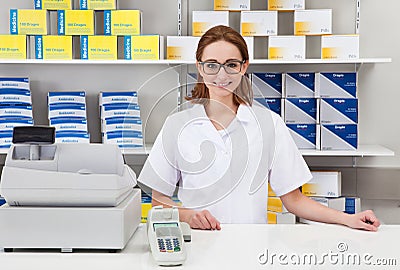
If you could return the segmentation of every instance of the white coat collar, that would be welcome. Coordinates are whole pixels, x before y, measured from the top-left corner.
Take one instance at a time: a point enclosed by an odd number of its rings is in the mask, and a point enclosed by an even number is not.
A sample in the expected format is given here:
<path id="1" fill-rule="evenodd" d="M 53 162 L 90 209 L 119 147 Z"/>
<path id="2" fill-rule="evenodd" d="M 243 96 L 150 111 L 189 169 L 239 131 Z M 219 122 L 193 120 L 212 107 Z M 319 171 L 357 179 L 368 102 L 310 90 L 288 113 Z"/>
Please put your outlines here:
<path id="1" fill-rule="evenodd" d="M 253 112 L 251 107 L 247 105 L 240 104 L 237 111 L 236 118 L 238 121 L 243 122 L 247 122 L 251 121 L 252 118 L 254 118 L 254 112 Z M 204 106 L 200 104 L 194 104 L 194 105 L 191 109 L 192 116 L 202 122 L 205 121 L 209 121 L 207 114 L 206 114 Z"/>

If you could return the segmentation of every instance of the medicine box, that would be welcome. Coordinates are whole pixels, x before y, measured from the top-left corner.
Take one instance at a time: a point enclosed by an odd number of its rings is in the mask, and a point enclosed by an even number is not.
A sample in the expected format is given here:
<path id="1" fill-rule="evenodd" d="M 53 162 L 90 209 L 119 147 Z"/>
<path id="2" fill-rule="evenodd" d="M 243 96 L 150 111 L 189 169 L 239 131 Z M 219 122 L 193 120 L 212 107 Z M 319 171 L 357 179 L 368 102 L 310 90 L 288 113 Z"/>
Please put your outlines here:
<path id="1" fill-rule="evenodd" d="M 331 35 L 327 36 L 321 36 L 321 59 L 331 59 L 350 60 L 359 59 L 359 35 Z"/>
<path id="2" fill-rule="evenodd" d="M 285 207 L 283 203 L 279 197 L 268 197 L 268 199 L 267 210 L 269 211 L 283 213 L 289 212 L 288 211 Z"/>
<path id="3" fill-rule="evenodd" d="M 345 212 L 349 214 L 353 214 L 361 212 L 361 201 L 359 197 L 345 197 Z"/>
<path id="4" fill-rule="evenodd" d="M 5 132 L 0 132 L 0 149 L 5 149 L 10 148 L 11 144 L 12 144 L 13 132 L 11 131 L 7 131 Z"/>
<path id="5" fill-rule="evenodd" d="M 54 60 L 73 60 L 73 49 L 72 36 L 62 36 L 50 35 L 46 36 L 38 35 L 36 36 L 31 36 L 30 39 L 33 45 L 30 49 L 31 49 L 31 53 L 35 59 Z"/>
<path id="6" fill-rule="evenodd" d="M 293 214 L 289 212 L 283 213 L 268 211 L 267 212 L 267 220 L 268 224 L 295 224 L 296 222 L 296 216 Z"/>
<path id="7" fill-rule="evenodd" d="M 107 104 L 122 103 L 138 104 L 138 95 L 136 91 L 101 91 L 99 95 L 99 105 L 102 106 L 103 104 Z"/>
<path id="8" fill-rule="evenodd" d="M 100 118 L 103 119 L 107 119 L 111 117 L 135 117 L 140 118 L 140 107 L 137 105 L 132 104 L 128 103 L 114 103 L 112 104 L 103 104 L 101 107 Z"/>
<path id="9" fill-rule="evenodd" d="M 77 103 L 54 103 L 48 105 L 48 117 L 51 121 L 52 118 L 59 117 L 81 117 L 86 118 L 86 108 L 85 104 Z"/>
<path id="10" fill-rule="evenodd" d="M 299 60 L 304 60 L 306 57 L 306 40 L 305 36 L 269 36 L 268 41 L 268 59 L 275 60 L 284 60 L 288 61 Z"/>
<path id="11" fill-rule="evenodd" d="M 107 120 L 102 120 L 102 132 L 121 131 L 125 130 L 130 131 L 128 130 L 133 131 L 141 133 L 142 131 L 142 122 L 140 118 L 130 117 L 113 117 L 109 118 L 105 119 Z"/>
<path id="12" fill-rule="evenodd" d="M 196 52 L 198 44 L 200 37 L 186 36 L 167 36 L 167 53 L 166 58 L 169 60 L 185 60 L 192 61 L 196 60 Z"/>
<path id="13" fill-rule="evenodd" d="M 288 98 L 283 100 L 284 116 L 285 123 L 290 124 L 316 124 L 318 107 L 317 106 L 317 100 L 314 98 Z"/>
<path id="14" fill-rule="evenodd" d="M 284 77 L 284 96 L 288 98 L 297 97 L 315 97 L 315 73 L 286 73 Z"/>
<path id="15" fill-rule="evenodd" d="M 85 104 L 86 102 L 86 95 L 85 91 L 52 91 L 48 93 L 48 104 L 53 104 L 70 103 Z"/>
<path id="16" fill-rule="evenodd" d="M 73 9 L 73 0 L 34 0 L 34 9 L 37 9 L 42 10 L 40 9 L 49 10 L 70 9 Z"/>
<path id="17" fill-rule="evenodd" d="M 0 77 L 0 89 L 5 88 L 21 89 L 25 89 L 30 90 L 29 79 L 28 77 Z"/>
<path id="18" fill-rule="evenodd" d="M 322 124 L 321 127 L 321 133 L 320 150 L 356 150 L 358 146 L 358 128 L 357 124 Z"/>
<path id="19" fill-rule="evenodd" d="M 143 147 L 143 138 L 142 133 L 131 131 L 120 130 L 118 131 L 113 131 L 105 133 L 104 132 L 103 143 L 110 144 L 116 144 L 121 148 L 139 148 Z"/>
<path id="20" fill-rule="evenodd" d="M 277 11 L 242 11 L 240 18 L 240 31 L 243 36 L 270 36 L 278 34 L 278 15 Z"/>
<path id="21" fill-rule="evenodd" d="M 10 9 L 10 34 L 17 35 L 47 35 L 49 31 L 50 26 L 48 20 L 49 22 L 49 12 L 45 10 L 23 9 Z"/>
<path id="22" fill-rule="evenodd" d="M 91 10 L 57 10 L 57 31 L 58 35 L 94 35 L 94 12 Z"/>
<path id="23" fill-rule="evenodd" d="M 21 104 L 13 104 L 1 105 L 0 103 L 0 118 L 16 118 L 31 119 L 33 118 L 32 111 L 32 107 L 31 105 Z"/>
<path id="24" fill-rule="evenodd" d="M 142 25 L 141 20 L 141 10 L 105 10 L 103 14 L 104 14 L 104 35 L 128 36 L 135 35 L 141 35 L 141 29 Z"/>
<path id="25" fill-rule="evenodd" d="M 85 35 L 80 37 L 81 60 L 117 60 L 117 36 L 87 36 Z"/>
<path id="26" fill-rule="evenodd" d="M 309 197 L 313 200 L 329 208 L 337 210 L 342 212 L 345 211 L 345 199 L 344 197 L 334 198 L 316 197 Z"/>
<path id="27" fill-rule="evenodd" d="M 287 124 L 287 126 L 292 137 L 298 149 L 316 149 L 317 143 L 317 125 L 315 124 Z"/>
<path id="28" fill-rule="evenodd" d="M 201 36 L 209 29 L 213 27 L 218 25 L 222 25 L 229 26 L 229 12 L 227 11 L 193 11 L 192 14 L 192 36 Z"/>
<path id="29" fill-rule="evenodd" d="M 312 179 L 307 183 L 302 186 L 302 193 L 307 196 L 316 197 L 323 197 L 336 198 L 341 196 L 341 171 L 312 171 Z"/>
<path id="30" fill-rule="evenodd" d="M 268 196 L 271 197 L 276 197 L 276 195 L 271 186 L 269 182 L 268 183 Z"/>
<path id="31" fill-rule="evenodd" d="M 307 9 L 305 10 L 296 10 L 294 13 L 294 31 L 295 35 L 327 35 L 332 34 L 332 9 Z"/>
<path id="32" fill-rule="evenodd" d="M 259 104 L 265 107 L 279 115 L 283 114 L 282 113 L 281 106 L 281 98 L 254 98 L 254 101 Z"/>
<path id="33" fill-rule="evenodd" d="M 74 1 L 79 1 L 79 9 L 84 10 L 113 10 L 117 8 L 117 1 L 115 0 L 76 0 Z"/>
<path id="34" fill-rule="evenodd" d="M 358 99 L 354 98 L 349 99 L 347 98 L 324 98 L 320 99 L 319 114 L 319 119 L 316 121 L 322 124 L 358 124 Z"/>
<path id="35" fill-rule="evenodd" d="M 27 57 L 27 40 L 25 35 L 0 35 L 0 59 L 26 59 Z"/>
<path id="36" fill-rule="evenodd" d="M 322 72 L 320 73 L 316 73 L 315 78 L 315 93 L 316 97 L 327 98 L 357 98 L 357 72 Z"/>
<path id="37" fill-rule="evenodd" d="M 88 133 L 84 132 L 66 132 L 62 131 L 60 132 L 56 132 L 55 141 L 57 143 L 90 143 L 90 137 Z"/>
<path id="38" fill-rule="evenodd" d="M 0 88 L 0 104 L 4 105 L 7 104 L 20 104 L 31 105 L 32 101 L 31 100 L 31 95 L 30 90 L 26 89 L 10 88 Z"/>
<path id="39" fill-rule="evenodd" d="M 156 60 L 163 59 L 163 55 L 164 41 L 163 37 L 158 35 L 139 35 L 135 36 L 124 36 L 124 60 Z"/>
<path id="40" fill-rule="evenodd" d="M 251 78 L 253 89 L 254 97 L 275 98 L 282 98 L 282 80 L 283 76 L 282 73 L 269 72 L 267 73 L 252 73 Z"/>
<path id="41" fill-rule="evenodd" d="M 17 118 L 4 118 L 0 119 L 0 132 L 12 132 L 14 127 L 19 126 L 32 126 L 33 124 L 33 119 Z"/>
<path id="42" fill-rule="evenodd" d="M 250 60 L 254 59 L 254 37 L 250 36 L 246 36 L 242 38 L 245 40 L 247 46 L 249 58 Z"/>
<path id="43" fill-rule="evenodd" d="M 148 195 L 146 193 L 142 192 L 141 201 L 141 223 L 146 223 L 147 221 L 148 213 L 149 211 L 152 207 L 152 198 Z"/>
<path id="44" fill-rule="evenodd" d="M 267 9 L 270 10 L 288 11 L 295 10 L 301 10 L 305 9 L 305 0 L 268 0 L 268 5 Z"/>
<path id="45" fill-rule="evenodd" d="M 51 118 L 49 121 L 49 125 L 54 127 L 57 133 L 57 131 L 61 131 L 66 132 L 64 131 L 73 132 L 86 132 L 88 131 L 87 126 L 87 121 L 85 117 L 54 117 L 56 118 Z"/>
<path id="46" fill-rule="evenodd" d="M 250 10 L 250 0 L 214 0 L 214 10 L 219 11 L 235 11 Z"/>

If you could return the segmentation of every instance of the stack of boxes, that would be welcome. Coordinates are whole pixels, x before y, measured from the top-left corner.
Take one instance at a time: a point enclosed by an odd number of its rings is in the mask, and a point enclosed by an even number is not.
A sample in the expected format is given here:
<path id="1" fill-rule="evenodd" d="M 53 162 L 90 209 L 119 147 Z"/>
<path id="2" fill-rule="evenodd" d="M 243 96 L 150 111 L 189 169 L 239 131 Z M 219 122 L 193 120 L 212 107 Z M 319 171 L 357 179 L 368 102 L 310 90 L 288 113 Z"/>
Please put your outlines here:
<path id="1" fill-rule="evenodd" d="M 23 77 L 16 77 L 10 78 L 4 77 L 0 77 L 0 148 L 9 148 L 12 142 L 13 128 L 16 126 L 28 126 L 33 125 L 32 105 L 30 89 L 29 78 Z"/>
<path id="2" fill-rule="evenodd" d="M 86 95 L 84 91 L 61 91 L 57 92 L 48 92 L 48 113 L 49 125 L 55 127 L 56 131 L 56 135 L 55 137 L 56 143 L 90 143 L 90 138 L 88 132 L 87 124 L 86 101 Z"/>
<path id="3" fill-rule="evenodd" d="M 281 108 L 282 92 L 283 88 L 282 83 L 282 79 L 283 73 L 269 73 L 255 73 L 251 74 L 252 85 L 254 96 L 254 100 L 260 104 L 268 108 L 279 115 L 283 114 L 282 113 Z"/>
<path id="4" fill-rule="evenodd" d="M 283 204 L 280 198 L 276 196 L 276 195 L 269 184 L 268 185 L 268 195 L 267 212 L 267 216 L 268 224 L 292 224 L 296 223 L 296 219 L 295 215 L 289 212 L 288 211 Z"/>
<path id="5" fill-rule="evenodd" d="M 101 92 L 99 96 L 100 116 L 101 120 L 102 138 L 103 143 L 110 144 L 117 144 L 122 149 L 143 148 L 142 123 L 140 117 L 140 109 L 138 102 L 137 92 L 133 91 L 121 91 L 115 92 Z"/>

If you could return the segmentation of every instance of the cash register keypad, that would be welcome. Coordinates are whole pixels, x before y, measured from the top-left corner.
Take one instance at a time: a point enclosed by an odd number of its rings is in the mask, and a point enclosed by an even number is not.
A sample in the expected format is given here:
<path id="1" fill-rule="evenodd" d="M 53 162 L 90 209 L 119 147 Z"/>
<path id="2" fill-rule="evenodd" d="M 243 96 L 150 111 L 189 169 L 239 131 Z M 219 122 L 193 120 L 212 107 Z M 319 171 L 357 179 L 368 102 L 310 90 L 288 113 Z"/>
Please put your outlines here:
<path id="1" fill-rule="evenodd" d="M 181 247 L 179 239 L 175 237 L 158 237 L 157 240 L 158 247 L 160 252 L 179 252 L 181 251 Z"/>

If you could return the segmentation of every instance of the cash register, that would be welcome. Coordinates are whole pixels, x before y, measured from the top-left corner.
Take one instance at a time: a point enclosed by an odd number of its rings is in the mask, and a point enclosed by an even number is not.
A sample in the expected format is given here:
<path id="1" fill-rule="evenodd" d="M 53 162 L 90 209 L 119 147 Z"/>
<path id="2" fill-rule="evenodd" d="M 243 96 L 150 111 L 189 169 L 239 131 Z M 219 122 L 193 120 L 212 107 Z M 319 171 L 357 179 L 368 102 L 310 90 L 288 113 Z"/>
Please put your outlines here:
<path id="1" fill-rule="evenodd" d="M 6 204 L 0 206 L 0 248 L 7 252 L 16 249 L 59 249 L 63 252 L 71 252 L 76 249 L 103 249 L 111 251 L 122 250 L 139 225 L 141 218 L 141 192 L 136 187 L 136 176 L 133 170 L 124 163 L 123 155 L 117 145 L 103 144 L 54 144 L 55 131 L 52 127 L 32 127 L 15 127 L 13 133 L 13 143 L 7 155 L 1 176 L 0 193 L 6 200 Z"/>

